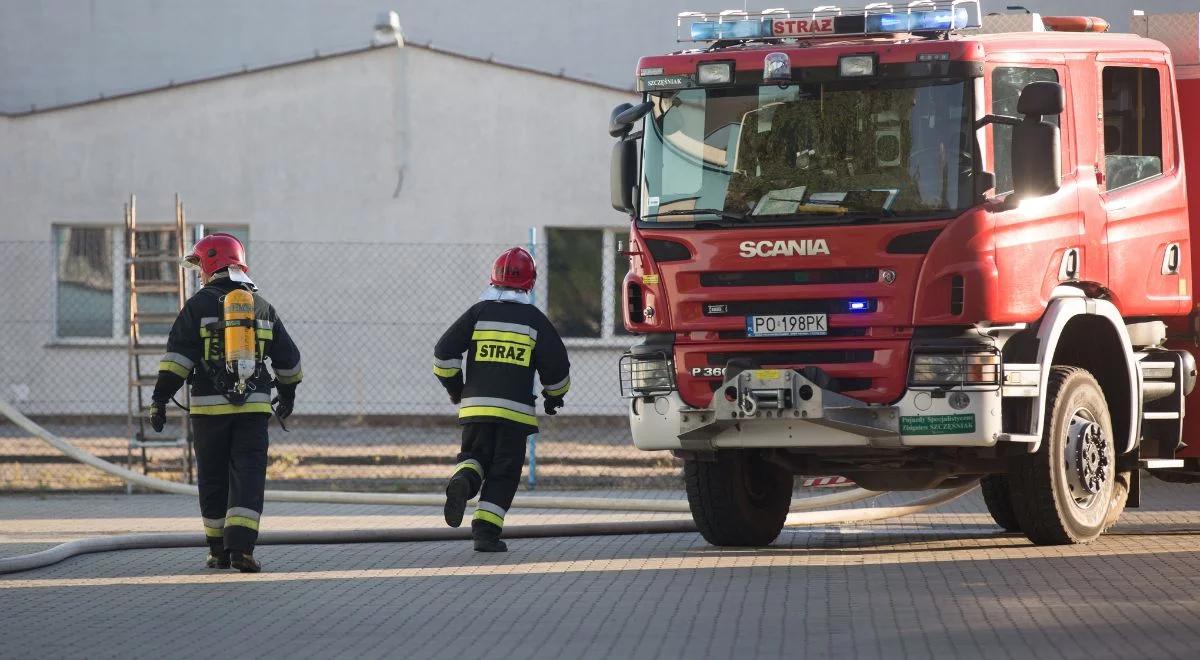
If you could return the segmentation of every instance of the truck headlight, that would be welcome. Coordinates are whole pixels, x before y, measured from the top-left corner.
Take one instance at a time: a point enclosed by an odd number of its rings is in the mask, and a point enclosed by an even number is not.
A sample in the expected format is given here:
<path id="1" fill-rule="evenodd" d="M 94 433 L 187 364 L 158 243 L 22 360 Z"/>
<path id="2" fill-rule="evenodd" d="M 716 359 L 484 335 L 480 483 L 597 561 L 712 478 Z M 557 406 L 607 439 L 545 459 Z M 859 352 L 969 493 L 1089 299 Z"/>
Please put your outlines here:
<path id="1" fill-rule="evenodd" d="M 674 367 L 672 360 L 664 353 L 658 352 L 642 355 L 625 354 L 620 360 L 620 369 L 622 396 L 628 397 L 667 393 L 675 390 Z"/>
<path id="2" fill-rule="evenodd" d="M 697 81 L 702 85 L 730 84 L 732 81 L 733 62 L 706 62 L 698 65 L 697 70 Z"/>
<path id="3" fill-rule="evenodd" d="M 995 385 L 999 384 L 1000 356 L 994 353 L 955 352 L 957 353 L 914 353 L 910 369 L 910 384 L 918 386 L 972 385 Z"/>

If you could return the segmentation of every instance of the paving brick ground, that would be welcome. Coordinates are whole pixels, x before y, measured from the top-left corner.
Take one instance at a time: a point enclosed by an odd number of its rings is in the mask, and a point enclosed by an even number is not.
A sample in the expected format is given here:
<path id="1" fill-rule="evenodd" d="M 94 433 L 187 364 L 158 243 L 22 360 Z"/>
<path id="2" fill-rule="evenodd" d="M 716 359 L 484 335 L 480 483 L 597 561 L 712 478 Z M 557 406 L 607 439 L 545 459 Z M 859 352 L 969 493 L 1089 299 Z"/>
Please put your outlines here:
<path id="1" fill-rule="evenodd" d="M 1116 532 L 1089 546 L 1036 548 L 1019 536 L 998 534 L 973 494 L 933 512 L 887 523 L 788 530 L 771 549 L 718 551 L 693 534 L 513 541 L 508 555 L 477 556 L 462 542 L 270 547 L 260 550 L 269 572 L 254 576 L 200 570 L 198 550 L 143 550 L 85 556 L 33 572 L 0 578 L 0 657 L 254 657 L 559 658 L 844 657 L 1195 658 L 1200 647 L 1200 488 L 1149 482 L 1143 509 L 1128 512 Z M 6 555 L 64 537 L 131 530 L 181 531 L 194 524 L 189 500 L 164 496 L 0 499 L 0 547 Z M 271 505 L 267 519 L 274 528 L 430 525 L 438 519 L 437 510 Z M 621 514 L 515 511 L 511 521 L 629 519 Z"/>

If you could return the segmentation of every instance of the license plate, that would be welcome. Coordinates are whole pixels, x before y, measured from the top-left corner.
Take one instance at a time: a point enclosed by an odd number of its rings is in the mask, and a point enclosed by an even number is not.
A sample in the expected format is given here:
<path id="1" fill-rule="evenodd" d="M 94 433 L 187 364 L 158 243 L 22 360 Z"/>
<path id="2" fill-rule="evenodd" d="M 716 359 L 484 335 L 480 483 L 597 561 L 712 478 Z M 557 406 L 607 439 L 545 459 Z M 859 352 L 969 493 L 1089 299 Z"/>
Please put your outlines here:
<path id="1" fill-rule="evenodd" d="M 828 335 L 827 314 L 795 314 L 793 315 L 758 315 L 746 317 L 746 332 L 748 337 L 810 336 Z"/>

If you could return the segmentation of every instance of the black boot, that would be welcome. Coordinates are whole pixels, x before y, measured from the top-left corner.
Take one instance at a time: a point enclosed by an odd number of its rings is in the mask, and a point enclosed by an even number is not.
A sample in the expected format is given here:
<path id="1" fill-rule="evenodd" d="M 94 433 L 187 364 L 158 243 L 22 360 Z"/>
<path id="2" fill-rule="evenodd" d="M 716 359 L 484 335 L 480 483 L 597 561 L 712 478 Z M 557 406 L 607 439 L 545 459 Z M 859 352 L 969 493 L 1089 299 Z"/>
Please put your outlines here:
<path id="1" fill-rule="evenodd" d="M 261 564 L 252 556 L 252 552 L 245 552 L 234 550 L 229 551 L 229 562 L 232 567 L 243 573 L 257 573 L 261 571 Z"/>
<path id="2" fill-rule="evenodd" d="M 499 539 L 501 530 L 490 524 L 481 524 L 477 520 L 473 526 L 474 550 L 480 552 L 507 552 L 507 546 L 505 542 Z"/>
<path id="3" fill-rule="evenodd" d="M 446 502 L 444 508 L 444 517 L 448 526 L 455 528 L 460 527 L 464 514 L 466 504 L 471 495 L 471 485 L 468 477 L 460 472 L 450 479 L 446 488 Z"/>
<path id="4" fill-rule="evenodd" d="M 229 553 L 223 549 L 210 548 L 205 563 L 206 568 L 213 569 L 227 569 L 231 567 Z"/>

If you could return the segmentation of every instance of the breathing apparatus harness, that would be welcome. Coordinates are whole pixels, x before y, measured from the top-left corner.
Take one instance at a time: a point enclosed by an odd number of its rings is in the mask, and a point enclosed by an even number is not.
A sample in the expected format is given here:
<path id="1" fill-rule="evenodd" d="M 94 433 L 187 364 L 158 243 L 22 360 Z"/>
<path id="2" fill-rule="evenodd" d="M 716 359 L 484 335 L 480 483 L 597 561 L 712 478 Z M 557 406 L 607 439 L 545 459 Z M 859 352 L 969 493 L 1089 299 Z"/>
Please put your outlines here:
<path id="1" fill-rule="evenodd" d="M 207 333 L 202 359 L 198 362 L 200 369 L 216 391 L 234 406 L 242 406 L 256 389 L 255 378 L 267 372 L 264 362 L 265 345 L 260 345 L 257 338 L 257 322 L 252 284 L 244 284 L 242 288 L 233 289 L 223 295 L 205 288 L 201 289 L 217 297 L 222 313 L 218 320 L 203 326 Z M 276 414 L 284 431 L 288 430 L 282 419 Z M 273 412 L 277 398 L 270 402 Z"/>

